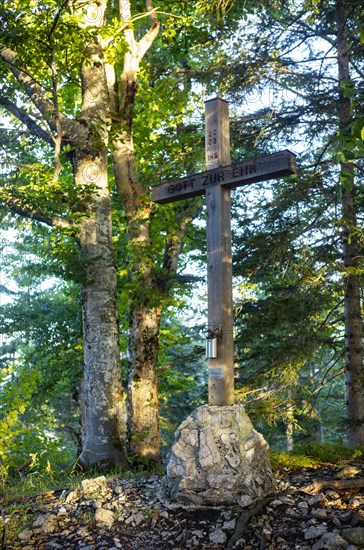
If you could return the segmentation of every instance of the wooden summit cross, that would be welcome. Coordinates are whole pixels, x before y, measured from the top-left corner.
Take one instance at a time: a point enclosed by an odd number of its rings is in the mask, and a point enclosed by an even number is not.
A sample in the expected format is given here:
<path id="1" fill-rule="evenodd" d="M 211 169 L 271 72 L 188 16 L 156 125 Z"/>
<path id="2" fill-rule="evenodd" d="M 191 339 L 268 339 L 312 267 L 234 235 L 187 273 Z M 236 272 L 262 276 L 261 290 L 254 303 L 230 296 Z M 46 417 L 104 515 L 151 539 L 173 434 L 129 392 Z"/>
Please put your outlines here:
<path id="1" fill-rule="evenodd" d="M 251 160 L 231 165 L 228 103 L 222 99 L 216 98 L 205 102 L 205 147 L 206 171 L 167 182 L 152 188 L 152 200 L 157 203 L 168 203 L 197 196 L 206 193 L 207 217 L 208 307 L 207 343 L 209 394 L 209 405 L 217 405 L 221 406 L 234 404 L 234 352 L 233 329 L 232 268 L 231 239 L 231 209 L 230 190 L 247 184 L 276 178 L 296 173 L 295 155 L 287 150 Z"/>

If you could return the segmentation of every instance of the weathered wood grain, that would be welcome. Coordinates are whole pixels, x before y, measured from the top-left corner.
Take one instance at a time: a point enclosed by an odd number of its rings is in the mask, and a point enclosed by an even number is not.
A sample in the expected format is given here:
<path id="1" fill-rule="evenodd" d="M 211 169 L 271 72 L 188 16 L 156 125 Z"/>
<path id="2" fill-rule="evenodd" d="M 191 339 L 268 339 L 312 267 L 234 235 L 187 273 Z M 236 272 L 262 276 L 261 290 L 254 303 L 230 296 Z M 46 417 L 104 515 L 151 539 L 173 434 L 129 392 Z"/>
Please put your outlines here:
<path id="1" fill-rule="evenodd" d="M 231 205 L 230 190 L 256 182 L 282 177 L 296 173 L 296 157 L 291 151 L 287 150 L 231 165 L 228 102 L 217 98 L 205 103 L 205 143 L 206 171 L 167 182 L 152 188 L 152 200 L 157 203 L 164 204 L 205 194 L 207 210 L 207 262 L 208 284 L 208 317 L 207 336 L 217 338 L 217 356 L 208 358 L 209 383 L 209 405 L 227 406 L 234 404 L 234 348 L 233 325 L 232 270 L 231 237 Z"/>
<path id="2" fill-rule="evenodd" d="M 290 150 L 285 150 L 270 155 L 226 166 L 220 165 L 213 167 L 207 171 L 173 180 L 153 187 L 152 190 L 152 200 L 157 203 L 164 204 L 203 195 L 206 191 L 212 187 L 221 186 L 231 189 L 257 182 L 269 180 L 294 174 L 296 173 L 296 157 Z"/>
<path id="3" fill-rule="evenodd" d="M 207 255 L 208 287 L 208 330 L 218 334 L 217 343 L 217 357 L 208 359 L 209 405 L 230 405 L 234 403 L 234 358 L 233 325 L 232 272 L 231 239 L 231 209 L 230 190 L 220 185 L 216 185 L 206 189 L 207 221 Z M 211 169 L 230 164 L 230 148 L 228 104 L 219 98 L 205 103 L 205 144 L 206 166 Z M 222 373 L 221 378 L 217 378 L 209 373 L 216 373 L 216 369 Z"/>

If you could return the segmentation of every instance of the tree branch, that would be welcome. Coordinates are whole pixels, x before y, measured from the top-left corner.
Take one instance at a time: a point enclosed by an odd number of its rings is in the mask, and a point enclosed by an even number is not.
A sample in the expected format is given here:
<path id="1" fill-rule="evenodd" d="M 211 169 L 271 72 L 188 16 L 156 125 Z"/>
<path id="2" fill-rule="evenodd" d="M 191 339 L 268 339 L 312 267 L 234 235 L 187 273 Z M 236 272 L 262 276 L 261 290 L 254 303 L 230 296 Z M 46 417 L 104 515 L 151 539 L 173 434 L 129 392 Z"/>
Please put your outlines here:
<path id="1" fill-rule="evenodd" d="M 10 70 L 17 80 L 24 88 L 29 97 L 38 109 L 49 122 L 51 121 L 53 110 L 53 106 L 45 96 L 41 86 L 24 68 L 20 68 L 17 64 L 17 54 L 9 48 L 5 48 L 0 51 L 0 54 L 3 59 L 9 66 Z"/>
<path id="2" fill-rule="evenodd" d="M 17 65 L 17 61 L 18 57 L 16 53 L 9 48 L 0 49 L 0 56 L 8 65 L 10 70 L 19 83 L 22 85 L 26 93 L 48 123 L 52 131 L 56 131 L 55 109 L 53 104 L 47 98 L 41 85 L 23 68 Z M 76 121 L 69 119 L 60 113 L 60 119 L 62 126 L 64 136 L 66 141 L 73 143 L 84 143 L 88 138 L 88 129 Z"/>
<path id="3" fill-rule="evenodd" d="M 158 24 L 158 20 L 156 12 L 157 8 L 153 8 L 153 4 L 152 0 L 145 0 L 145 4 L 150 22 L 151 26 Z"/>
<path id="4" fill-rule="evenodd" d="M 8 99 L 4 97 L 0 97 L 0 106 L 1 106 L 16 117 L 20 122 L 24 123 L 32 135 L 41 139 L 47 143 L 53 146 L 54 142 L 51 135 L 37 124 L 26 111 L 24 108 L 19 107 L 14 103 Z"/>
<path id="5" fill-rule="evenodd" d="M 145 3 L 151 25 L 150 29 L 142 39 L 138 43 L 138 57 L 140 63 L 145 54 L 153 43 L 159 31 L 160 25 L 157 17 L 156 10 L 153 6 L 152 0 L 145 0 Z"/>
<path id="6" fill-rule="evenodd" d="M 312 484 L 302 488 L 299 490 L 302 492 L 313 495 L 318 494 L 324 489 L 329 488 L 340 490 L 360 489 L 364 487 L 364 478 L 358 478 L 354 479 L 332 480 L 318 480 L 313 483 Z"/>
<path id="7" fill-rule="evenodd" d="M 129 26 L 129 22 L 137 18 L 132 18 L 131 12 L 130 1 L 121 2 L 120 9 L 120 16 L 128 25 L 124 31 L 124 35 L 129 46 L 131 54 L 135 59 L 135 65 L 134 70 L 137 71 L 140 63 L 145 54 L 154 41 L 158 33 L 160 25 L 156 13 L 157 9 L 153 7 L 152 0 L 145 0 L 145 5 L 151 26 L 149 30 L 141 40 L 138 43 L 135 39 L 133 28 Z"/>
<path id="8" fill-rule="evenodd" d="M 46 216 L 33 211 L 29 208 L 24 207 L 15 199 L 8 199 L 3 201 L 1 207 L 5 207 L 4 206 L 14 214 L 43 223 L 49 226 L 58 228 L 63 229 L 74 229 L 75 225 L 71 222 L 57 216 Z"/>
<path id="9" fill-rule="evenodd" d="M 63 1 L 58 11 L 57 12 L 54 20 L 50 30 L 48 34 L 48 36 L 49 40 L 56 29 L 62 12 L 69 0 L 63 0 Z"/>

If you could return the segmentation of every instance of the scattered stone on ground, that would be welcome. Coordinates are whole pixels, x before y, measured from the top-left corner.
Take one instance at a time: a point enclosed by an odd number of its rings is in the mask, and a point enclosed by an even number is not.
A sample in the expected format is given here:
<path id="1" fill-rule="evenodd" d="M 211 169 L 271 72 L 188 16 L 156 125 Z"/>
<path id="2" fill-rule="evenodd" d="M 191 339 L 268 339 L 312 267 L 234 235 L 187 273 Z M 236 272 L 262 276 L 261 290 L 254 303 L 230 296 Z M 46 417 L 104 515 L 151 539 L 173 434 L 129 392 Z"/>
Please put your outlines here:
<path id="1" fill-rule="evenodd" d="M 235 506 L 225 507 L 192 507 L 178 508 L 169 505 L 161 496 L 162 478 L 154 475 L 136 479 L 107 478 L 103 477 L 84 481 L 74 492 L 58 491 L 47 496 L 29 499 L 23 524 L 11 541 L 9 533 L 2 537 L 2 550 L 12 550 L 19 547 L 25 550 L 180 550 L 190 549 L 209 550 L 237 549 L 245 550 L 262 549 L 297 550 L 358 550 L 364 547 L 364 473 L 360 465 L 354 464 L 356 471 L 351 478 L 358 481 L 350 488 L 336 484 L 338 480 L 346 481 L 348 473 L 341 474 L 338 468 L 324 467 L 293 472 L 286 468 L 275 474 L 277 489 L 276 493 L 247 508 Z M 318 494 L 311 494 L 309 487 L 317 480 L 332 481 L 333 489 L 328 482 Z M 17 503 L 3 503 L 0 507 L 1 526 L 6 522 L 7 509 L 11 512 Z"/>

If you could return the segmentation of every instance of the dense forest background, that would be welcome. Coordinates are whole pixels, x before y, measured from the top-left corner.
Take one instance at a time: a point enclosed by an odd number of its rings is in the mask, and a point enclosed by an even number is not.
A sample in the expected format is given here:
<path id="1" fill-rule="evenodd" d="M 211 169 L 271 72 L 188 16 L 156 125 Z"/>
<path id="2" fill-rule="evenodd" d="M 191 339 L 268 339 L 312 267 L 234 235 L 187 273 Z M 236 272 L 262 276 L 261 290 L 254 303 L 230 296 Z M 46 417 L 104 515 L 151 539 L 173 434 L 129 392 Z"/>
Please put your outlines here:
<path id="1" fill-rule="evenodd" d="M 204 349 L 206 325 L 205 218 L 203 199 L 156 207 L 150 200 L 151 186 L 204 168 L 204 101 L 219 95 L 230 102 L 233 162 L 288 148 L 297 154 L 298 176 L 256 184 L 233 193 L 234 306 L 236 334 L 236 400 L 245 404 L 252 420 L 273 447 L 291 450 L 297 445 L 340 442 L 355 447 L 364 446 L 364 381 L 362 327 L 363 261 L 364 55 L 363 13 L 359 0 L 258 2 L 235 1 L 187 2 L 113 1 L 5 0 L 0 8 L 1 150 L 0 199 L 1 291 L 0 328 L 0 475 L 5 477 L 24 468 L 53 469 L 74 465 L 159 463 L 171 444 L 174 430 L 189 412 L 207 400 L 207 368 Z"/>

